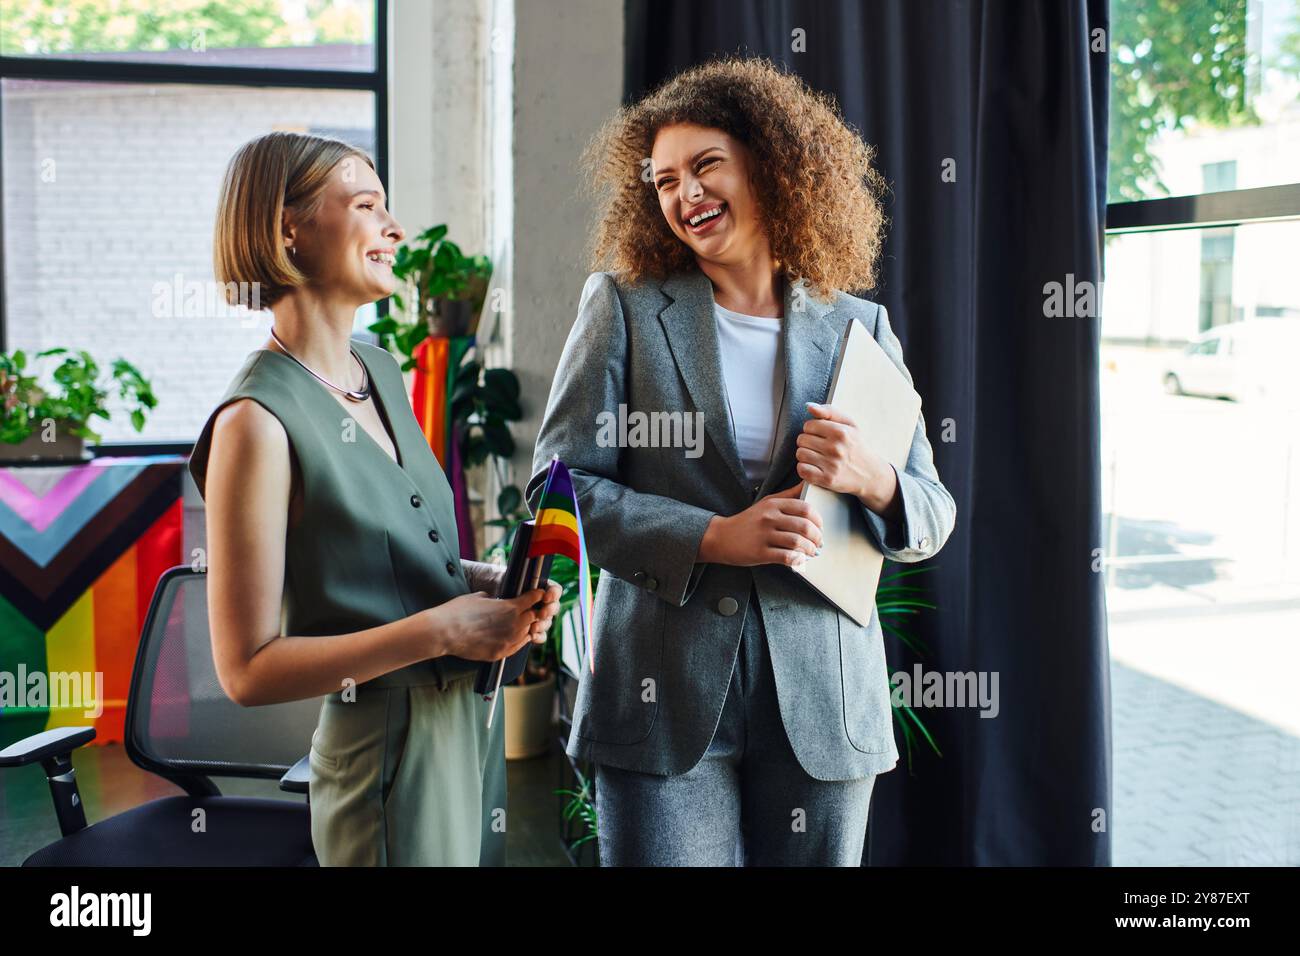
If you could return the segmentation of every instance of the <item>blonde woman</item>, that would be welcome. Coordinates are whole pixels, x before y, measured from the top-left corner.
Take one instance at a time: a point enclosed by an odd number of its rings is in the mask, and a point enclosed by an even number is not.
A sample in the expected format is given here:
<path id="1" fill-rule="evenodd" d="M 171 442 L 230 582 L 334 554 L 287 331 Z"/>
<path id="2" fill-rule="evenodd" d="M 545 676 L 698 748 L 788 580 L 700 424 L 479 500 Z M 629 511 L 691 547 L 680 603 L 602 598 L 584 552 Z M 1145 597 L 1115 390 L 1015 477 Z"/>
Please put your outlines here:
<path id="1" fill-rule="evenodd" d="M 228 289 L 255 290 L 274 318 L 266 344 L 249 355 L 203 428 L 189 467 L 206 502 L 209 616 L 217 676 L 229 697 L 247 706 L 324 696 L 311 748 L 310 804 L 312 841 L 321 865 L 497 865 L 504 861 L 505 769 L 500 719 L 485 730 L 486 703 L 473 690 L 472 662 L 500 659 L 532 641 L 540 642 L 559 605 L 557 585 L 509 600 L 494 599 L 497 569 L 460 558 L 451 489 L 414 418 L 397 363 L 385 350 L 350 340 L 356 310 L 395 291 L 392 263 L 404 230 L 387 209 L 383 187 L 367 155 L 339 141 L 277 132 L 245 144 L 230 161 L 219 200 L 214 243 L 215 276 Z"/>

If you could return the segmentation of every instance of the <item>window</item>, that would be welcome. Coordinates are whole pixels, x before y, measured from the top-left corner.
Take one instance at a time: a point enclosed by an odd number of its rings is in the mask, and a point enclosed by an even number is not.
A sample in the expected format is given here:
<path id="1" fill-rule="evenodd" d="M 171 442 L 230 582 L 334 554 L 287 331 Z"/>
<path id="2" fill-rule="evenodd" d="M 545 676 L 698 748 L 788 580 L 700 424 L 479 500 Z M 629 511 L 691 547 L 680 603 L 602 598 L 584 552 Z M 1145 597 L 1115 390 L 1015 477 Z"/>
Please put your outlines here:
<path id="1" fill-rule="evenodd" d="M 124 63 L 174 64 L 183 60 L 206 66 L 238 66 L 370 72 L 376 68 L 374 0 L 307 0 L 230 4 L 196 3 L 190 0 L 70 0 L 57 6 L 21 0 L 4 0 L 4 33 L 0 40 L 0 54 L 11 57 L 113 60 Z"/>
<path id="2" fill-rule="evenodd" d="M 1112 0 L 1109 195 L 1101 333 L 1103 502 L 1116 773 L 1115 865 L 1295 865 L 1300 862 L 1300 837 L 1278 812 L 1300 797 L 1300 783 L 1278 783 L 1276 768 L 1300 757 L 1300 707 L 1290 678 L 1300 662 L 1300 399 L 1300 269 L 1300 5 L 1293 0 L 1219 0 L 1176 5 L 1156 0 Z"/>
<path id="3" fill-rule="evenodd" d="M 1208 0 L 1198 3 L 1162 3 L 1155 0 L 1111 0 L 1111 60 L 1109 201 L 1115 203 L 1294 184 L 1300 140 L 1296 125 L 1297 92 L 1300 88 L 1300 9 L 1293 0 Z"/>
<path id="4" fill-rule="evenodd" d="M 246 355 L 267 339 L 267 314 L 239 316 L 223 304 L 212 281 L 211 242 L 218 188 L 228 160 L 239 144 L 275 129 L 335 136 L 368 151 L 387 182 L 384 4 L 366 0 L 270 0 L 263 5 L 277 16 L 221 15 L 216 5 L 195 6 L 182 0 L 128 0 L 110 5 L 88 0 L 68 2 L 64 14 L 49 14 L 43 5 L 0 0 L 6 7 L 0 42 L 0 275 L 0 349 L 34 352 L 57 346 L 86 348 L 102 365 L 123 356 L 153 382 L 160 403 L 139 434 L 119 415 L 97 426 L 109 447 L 185 451 Z M 373 307 L 358 314 L 358 330 L 372 321 Z"/>

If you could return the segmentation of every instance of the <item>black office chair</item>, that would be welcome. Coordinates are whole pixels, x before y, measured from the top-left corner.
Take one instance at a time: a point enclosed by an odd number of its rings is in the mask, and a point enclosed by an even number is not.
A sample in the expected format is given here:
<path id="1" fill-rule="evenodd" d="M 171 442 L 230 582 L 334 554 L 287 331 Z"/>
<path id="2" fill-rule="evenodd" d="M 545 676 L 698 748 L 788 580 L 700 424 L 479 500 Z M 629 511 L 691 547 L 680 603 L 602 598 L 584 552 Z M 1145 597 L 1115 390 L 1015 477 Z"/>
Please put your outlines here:
<path id="1" fill-rule="evenodd" d="M 246 708 L 230 701 L 216 678 L 208 627 L 205 573 L 181 565 L 164 572 L 155 591 L 138 648 L 129 691 L 125 724 L 125 750 L 134 764 L 183 788 L 185 795 L 158 799 L 88 826 L 71 761 L 71 752 L 96 736 L 92 727 L 64 727 L 37 733 L 0 751 L 0 768 L 42 763 L 50 786 L 62 838 L 28 857 L 24 866 L 317 866 L 311 841 L 309 806 L 294 801 L 222 795 L 208 775 L 279 779 L 282 791 L 307 794 L 308 752 L 320 709 L 320 699 Z"/>

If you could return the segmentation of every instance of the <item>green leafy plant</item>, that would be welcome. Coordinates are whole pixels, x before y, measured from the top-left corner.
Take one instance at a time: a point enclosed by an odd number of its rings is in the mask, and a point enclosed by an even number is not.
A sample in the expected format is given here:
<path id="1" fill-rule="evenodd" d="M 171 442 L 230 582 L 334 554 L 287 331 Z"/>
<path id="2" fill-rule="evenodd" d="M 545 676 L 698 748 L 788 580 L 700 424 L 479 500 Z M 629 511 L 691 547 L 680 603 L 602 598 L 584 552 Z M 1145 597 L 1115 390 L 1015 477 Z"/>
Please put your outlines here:
<path id="1" fill-rule="evenodd" d="M 573 770 L 578 785 L 578 789 L 558 789 L 553 791 L 556 795 L 568 797 L 562 811 L 562 816 L 567 825 L 571 825 L 576 819 L 584 824 L 583 832 L 569 842 L 568 847 L 571 854 L 575 854 L 579 847 L 597 838 L 598 819 L 594 801 L 594 792 L 591 783 L 575 766 Z"/>
<path id="2" fill-rule="evenodd" d="M 432 227 L 419 234 L 412 242 L 404 243 L 398 250 L 394 273 L 398 278 L 413 282 L 417 291 L 423 296 L 424 302 L 440 299 L 457 300 L 473 298 L 483 290 L 476 285 L 476 280 L 486 280 L 491 274 L 491 263 L 484 255 L 466 256 L 456 244 L 447 238 L 448 227 L 443 223 Z"/>
<path id="3" fill-rule="evenodd" d="M 936 609 L 935 605 L 919 599 L 918 593 L 928 590 L 915 585 L 889 583 L 905 577 L 932 571 L 932 566 L 901 571 L 882 577 L 876 591 L 876 605 L 882 629 L 895 637 L 920 657 L 928 657 L 928 651 L 923 642 L 905 632 L 894 622 L 916 614 L 923 608 Z M 904 702 L 893 703 L 893 675 L 903 672 L 896 670 L 890 673 L 890 698 L 894 716 L 903 731 L 909 770 L 911 766 L 912 750 L 918 733 L 922 735 L 936 755 L 943 757 L 934 739 L 914 710 Z"/>
<path id="4" fill-rule="evenodd" d="M 402 357 L 401 367 L 405 371 L 416 367 L 415 349 L 432 334 L 443 334 L 436 317 L 449 302 L 465 306 L 465 315 L 481 310 L 492 265 L 485 256 L 465 256 L 457 245 L 446 238 L 447 226 L 438 224 L 398 249 L 393 273 L 408 286 L 408 298 L 394 294 L 394 303 L 409 320 L 389 315 L 369 326 L 386 349 Z M 507 423 L 522 419 L 519 378 L 510 370 L 501 368 L 485 369 L 470 350 L 463 352 L 451 386 L 450 407 L 451 422 L 459 435 L 461 457 L 465 467 L 475 467 L 489 460 L 508 462 L 516 448 Z"/>
<path id="5" fill-rule="evenodd" d="M 514 455 L 515 445 L 507 423 L 521 419 L 523 414 L 520 402 L 520 384 L 516 375 L 508 369 L 500 368 L 484 369 L 479 361 L 470 359 L 458 370 L 451 398 L 451 420 L 460 427 L 462 459 L 467 467 L 475 467 L 491 457 L 507 461 Z"/>
<path id="6" fill-rule="evenodd" d="M 16 444 L 25 440 L 38 430 L 47 419 L 70 434 L 98 444 L 102 436 L 90 427 L 91 418 L 112 419 L 106 403 L 113 391 L 125 402 L 133 428 L 138 432 L 143 430 L 147 412 L 157 406 L 157 400 L 150 383 L 135 366 L 121 358 L 114 361 L 107 375 L 103 375 L 98 364 L 88 352 L 54 348 L 36 354 L 35 359 L 63 358 L 49 375 L 55 387 L 48 389 L 41 387 L 35 368 L 29 369 L 27 354 L 21 350 L 0 355 L 0 442 Z"/>
<path id="7" fill-rule="evenodd" d="M 378 334 L 384 347 L 405 357 L 402 366 L 403 371 L 415 368 L 415 348 L 432 334 L 465 334 L 469 319 L 482 308 L 492 267 L 489 259 L 484 255 L 466 256 L 456 244 L 447 238 L 448 226 L 441 224 L 429 228 L 398 248 L 393 273 L 406 287 L 405 294 L 397 293 L 392 298 L 402 317 L 387 316 L 370 325 L 369 330 Z"/>

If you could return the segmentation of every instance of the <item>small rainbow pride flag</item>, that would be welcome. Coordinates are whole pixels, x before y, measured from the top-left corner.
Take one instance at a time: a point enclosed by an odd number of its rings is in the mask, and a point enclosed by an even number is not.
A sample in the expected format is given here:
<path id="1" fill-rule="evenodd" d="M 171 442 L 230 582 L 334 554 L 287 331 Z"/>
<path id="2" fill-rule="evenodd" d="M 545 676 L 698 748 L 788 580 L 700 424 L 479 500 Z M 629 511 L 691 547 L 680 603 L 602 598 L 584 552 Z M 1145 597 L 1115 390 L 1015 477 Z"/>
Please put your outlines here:
<path id="1" fill-rule="evenodd" d="M 534 527 L 528 553 L 529 558 L 559 553 L 578 564 L 579 596 L 578 602 L 583 632 L 582 641 L 586 648 L 590 669 L 594 674 L 594 643 L 591 637 L 591 619 L 593 615 L 593 599 L 590 581 L 590 569 L 576 493 L 568 469 L 557 456 L 553 456 L 533 522 Z"/>

